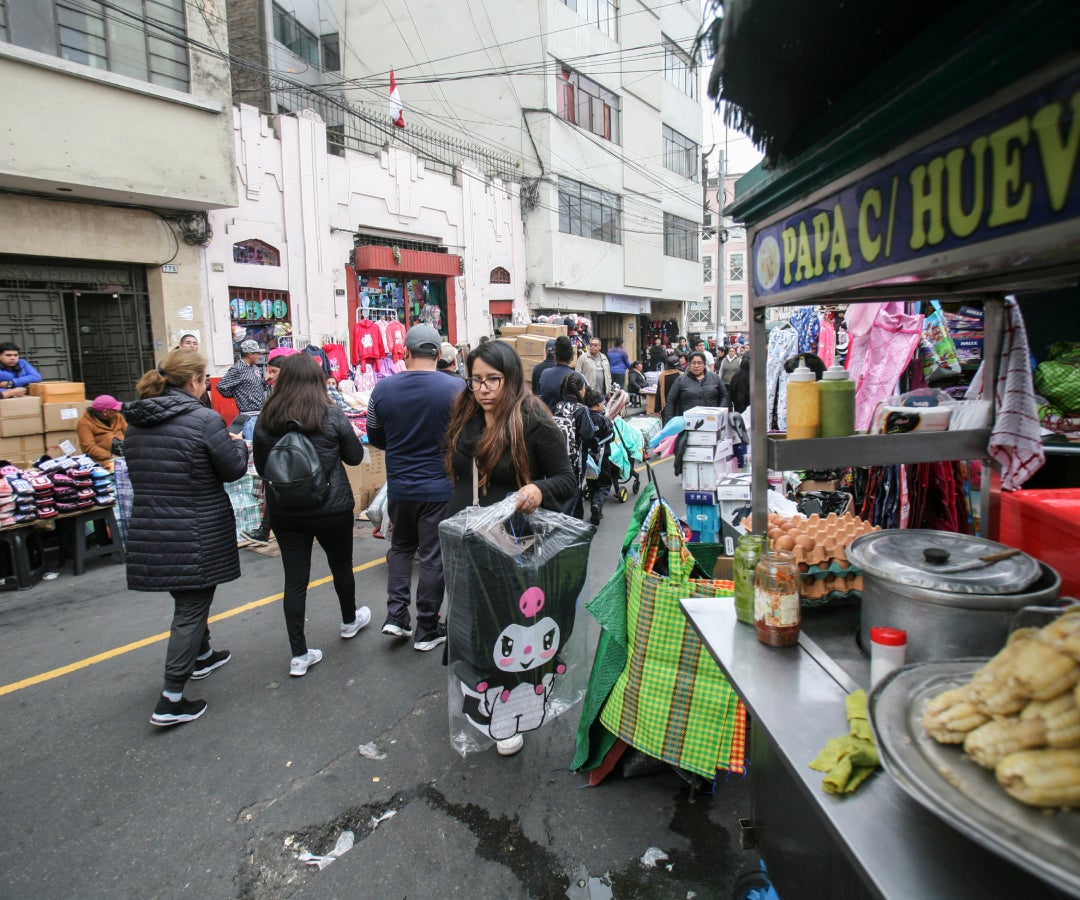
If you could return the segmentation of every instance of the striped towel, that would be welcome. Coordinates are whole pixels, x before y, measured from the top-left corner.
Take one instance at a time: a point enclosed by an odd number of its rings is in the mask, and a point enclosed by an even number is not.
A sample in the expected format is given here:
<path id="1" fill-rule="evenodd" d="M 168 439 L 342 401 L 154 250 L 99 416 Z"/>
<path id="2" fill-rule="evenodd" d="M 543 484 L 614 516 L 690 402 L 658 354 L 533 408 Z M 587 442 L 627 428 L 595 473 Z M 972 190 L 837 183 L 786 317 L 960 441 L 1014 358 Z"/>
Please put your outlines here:
<path id="1" fill-rule="evenodd" d="M 1017 490 L 1044 464 L 1045 460 L 1030 362 L 1030 352 L 1023 318 L 1015 298 L 1007 297 L 1005 301 L 1005 330 L 996 387 L 995 418 L 989 445 L 990 456 L 1000 465 L 1002 472 L 1002 489 Z M 984 359 L 967 392 L 966 399 L 977 400 L 982 398 Z"/>

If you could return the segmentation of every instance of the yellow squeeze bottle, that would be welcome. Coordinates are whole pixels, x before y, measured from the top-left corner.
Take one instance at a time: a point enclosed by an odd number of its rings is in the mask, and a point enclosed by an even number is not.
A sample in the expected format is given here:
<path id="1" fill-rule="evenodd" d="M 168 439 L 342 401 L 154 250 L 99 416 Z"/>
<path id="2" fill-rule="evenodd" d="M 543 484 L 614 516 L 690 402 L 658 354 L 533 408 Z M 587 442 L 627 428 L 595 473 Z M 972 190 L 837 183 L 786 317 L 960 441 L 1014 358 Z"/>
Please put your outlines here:
<path id="1" fill-rule="evenodd" d="M 800 356 L 799 365 L 789 376 L 787 386 L 787 439 L 805 439 L 818 437 L 820 432 L 820 405 L 818 384 L 814 372 L 805 365 L 804 358 Z"/>

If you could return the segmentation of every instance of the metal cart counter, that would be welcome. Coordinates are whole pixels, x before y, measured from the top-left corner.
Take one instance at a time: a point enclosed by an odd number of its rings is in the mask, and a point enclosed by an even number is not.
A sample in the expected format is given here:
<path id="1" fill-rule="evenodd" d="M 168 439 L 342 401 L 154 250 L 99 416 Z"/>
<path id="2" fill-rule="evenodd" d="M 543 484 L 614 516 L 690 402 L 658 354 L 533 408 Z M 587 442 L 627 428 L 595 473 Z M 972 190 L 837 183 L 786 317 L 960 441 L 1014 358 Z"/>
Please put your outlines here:
<path id="1" fill-rule="evenodd" d="M 854 678 L 804 632 L 797 647 L 771 648 L 758 641 L 753 628 L 737 622 L 733 606 L 707 598 L 682 599 L 682 609 L 748 709 L 751 718 L 749 768 L 752 807 L 749 831 L 782 900 L 855 898 L 1064 897 L 1058 891 L 962 835 L 909 798 L 883 770 L 876 773 L 852 795 L 839 797 L 822 792 L 822 774 L 807 766 L 829 739 L 847 733 L 844 698 L 852 690 L 869 687 L 868 664 L 860 678 Z"/>

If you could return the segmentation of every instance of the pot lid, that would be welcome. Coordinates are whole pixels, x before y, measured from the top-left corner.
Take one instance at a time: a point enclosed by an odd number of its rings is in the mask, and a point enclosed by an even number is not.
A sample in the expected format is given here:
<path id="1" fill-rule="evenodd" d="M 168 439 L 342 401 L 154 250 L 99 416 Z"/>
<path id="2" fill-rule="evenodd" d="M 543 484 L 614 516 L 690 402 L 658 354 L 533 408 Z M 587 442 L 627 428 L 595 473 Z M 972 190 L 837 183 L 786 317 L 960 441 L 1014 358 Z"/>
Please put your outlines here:
<path id="1" fill-rule="evenodd" d="M 865 573 L 895 583 L 947 592 L 981 594 L 1009 594 L 1022 592 L 1041 577 L 1041 566 L 1034 557 L 1021 553 L 989 563 L 982 562 L 979 558 L 1011 549 L 1005 545 L 976 537 L 932 530 L 900 529 L 874 532 L 857 537 L 847 549 L 848 558 Z"/>

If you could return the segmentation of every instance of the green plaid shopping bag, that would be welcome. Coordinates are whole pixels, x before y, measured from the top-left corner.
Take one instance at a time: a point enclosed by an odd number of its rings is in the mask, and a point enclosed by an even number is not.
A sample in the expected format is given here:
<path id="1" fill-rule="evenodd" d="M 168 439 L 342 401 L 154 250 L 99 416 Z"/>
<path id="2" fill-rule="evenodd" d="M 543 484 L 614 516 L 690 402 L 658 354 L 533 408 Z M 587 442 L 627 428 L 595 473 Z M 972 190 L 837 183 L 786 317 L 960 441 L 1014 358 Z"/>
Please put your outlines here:
<path id="1" fill-rule="evenodd" d="M 600 713 L 600 721 L 610 732 L 647 754 L 712 780 L 717 769 L 745 770 L 745 714 L 736 695 L 679 607 L 678 600 L 688 597 L 715 597 L 718 603 L 732 603 L 733 583 L 705 578 L 687 548 L 678 522 L 665 502 L 653 505 L 640 555 L 629 555 L 626 561 L 628 660 Z"/>

